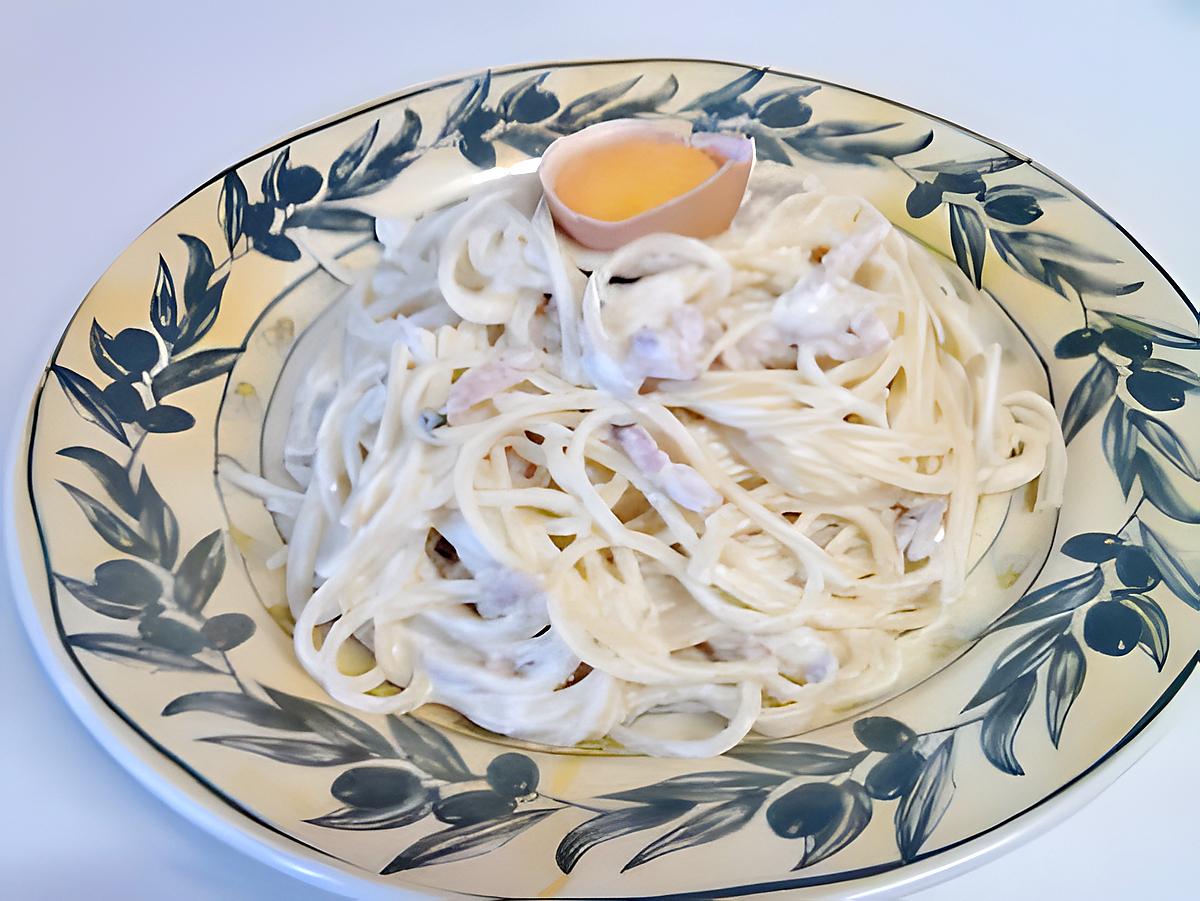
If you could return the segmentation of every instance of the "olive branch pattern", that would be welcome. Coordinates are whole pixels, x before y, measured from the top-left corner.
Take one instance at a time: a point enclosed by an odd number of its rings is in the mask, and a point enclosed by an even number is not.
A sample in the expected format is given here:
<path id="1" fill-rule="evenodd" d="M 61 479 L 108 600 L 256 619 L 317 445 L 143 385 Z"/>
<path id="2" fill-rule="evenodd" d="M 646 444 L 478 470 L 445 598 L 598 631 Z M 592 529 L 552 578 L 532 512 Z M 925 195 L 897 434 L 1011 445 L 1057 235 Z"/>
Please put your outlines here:
<path id="1" fill-rule="evenodd" d="M 124 631 L 72 633 L 69 644 L 100 658 L 159 671 L 183 671 L 227 681 L 223 688 L 187 693 L 165 705 L 163 717 L 204 711 L 253 726 L 252 733 L 211 735 L 198 740 L 295 766 L 342 768 L 329 787 L 334 806 L 306 822 L 337 830 L 393 830 L 434 822 L 436 830 L 406 844 L 380 872 L 386 874 L 489 854 L 551 815 L 564 824 L 554 859 L 564 874 L 599 844 L 653 830 L 654 836 L 625 862 L 622 872 L 735 833 L 761 818 L 776 837 L 796 842 L 796 870 L 813 865 L 849 846 L 886 804 L 890 806 L 899 861 L 917 860 L 954 799 L 955 756 L 972 731 L 985 758 L 1001 773 L 1024 775 L 1013 744 L 1041 687 L 1047 735 L 1057 748 L 1088 671 L 1088 653 L 1124 658 L 1137 648 L 1161 672 L 1170 650 L 1167 599 L 1200 609 L 1200 576 L 1194 560 L 1156 531 L 1146 514 L 1197 525 L 1200 514 L 1185 486 L 1200 480 L 1200 465 L 1162 413 L 1177 412 L 1200 387 L 1200 376 L 1159 352 L 1200 349 L 1200 337 L 1107 307 L 1142 287 L 1111 274 L 1121 263 L 1033 225 L 1062 194 L 1004 180 L 1025 161 L 1005 153 L 976 160 L 910 163 L 907 157 L 930 150 L 935 134 L 894 124 L 816 119 L 809 100 L 822 86 L 802 81 L 766 93 L 757 89 L 767 70 L 750 69 L 723 86 L 680 104 L 674 75 L 653 86 L 636 76 L 564 102 L 547 86 L 550 71 L 531 73 L 494 98 L 490 72 L 468 80 L 440 127 L 427 133 L 420 116 L 405 108 L 397 131 L 385 136 L 378 118 L 322 171 L 291 159 L 290 147 L 273 156 L 254 197 L 236 170 L 222 180 L 216 215 L 225 243 L 219 254 L 194 235 L 179 235 L 188 259 L 182 280 L 161 255 L 148 298 L 148 327 L 130 326 L 111 333 L 93 320 L 88 345 L 99 380 L 56 363 L 50 368 L 75 411 L 114 442 L 121 457 L 81 444 L 57 452 L 87 468 L 108 500 L 62 482 L 90 526 L 119 556 L 98 564 L 88 579 L 55 572 L 58 585 L 97 615 L 130 625 Z M 914 182 L 905 207 L 913 219 L 945 213 L 955 262 L 980 287 L 985 265 L 1004 265 L 1080 307 L 1083 325 L 1056 342 L 1056 357 L 1092 361 L 1063 407 L 1063 429 L 1069 442 L 1099 419 L 1103 452 L 1132 510 L 1119 529 L 1070 536 L 1060 550 L 1089 568 L 1026 593 L 984 632 L 986 638 L 1012 636 L 955 723 L 922 733 L 889 716 L 864 716 L 852 723 L 857 747 L 845 749 L 799 740 L 746 742 L 725 755 L 738 767 L 691 773 L 582 801 L 552 797 L 541 790 L 538 764 L 528 753 L 503 752 L 476 773 L 439 729 L 413 717 L 385 716 L 386 732 L 337 707 L 242 680 L 228 656 L 256 631 L 245 613 L 205 614 L 226 566 L 224 534 L 217 529 L 181 553 L 179 522 L 139 459 L 148 436 L 189 430 L 197 420 L 173 395 L 229 373 L 243 348 L 199 348 L 218 316 L 234 262 L 252 252 L 288 265 L 310 254 L 306 230 L 369 234 L 375 219 L 354 203 L 387 186 L 427 152 L 454 149 L 476 168 L 495 165 L 497 144 L 536 157 L 557 137 L 609 118 L 665 115 L 687 118 L 697 130 L 740 130 L 755 136 L 759 158 L 792 165 L 798 159 L 898 169 Z"/>

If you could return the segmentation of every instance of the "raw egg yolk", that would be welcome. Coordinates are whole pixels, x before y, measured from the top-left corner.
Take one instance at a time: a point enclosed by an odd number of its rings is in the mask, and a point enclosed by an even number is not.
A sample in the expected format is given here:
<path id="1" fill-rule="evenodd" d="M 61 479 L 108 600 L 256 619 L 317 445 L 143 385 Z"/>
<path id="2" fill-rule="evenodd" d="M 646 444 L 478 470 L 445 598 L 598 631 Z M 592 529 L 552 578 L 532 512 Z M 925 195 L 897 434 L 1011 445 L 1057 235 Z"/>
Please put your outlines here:
<path id="1" fill-rule="evenodd" d="M 555 189 L 562 203 L 579 214 L 602 221 L 621 221 L 655 208 L 693 189 L 714 175 L 719 169 L 718 161 L 703 151 L 682 143 L 635 139 L 598 147 L 582 152 L 565 162 L 555 183 Z"/>

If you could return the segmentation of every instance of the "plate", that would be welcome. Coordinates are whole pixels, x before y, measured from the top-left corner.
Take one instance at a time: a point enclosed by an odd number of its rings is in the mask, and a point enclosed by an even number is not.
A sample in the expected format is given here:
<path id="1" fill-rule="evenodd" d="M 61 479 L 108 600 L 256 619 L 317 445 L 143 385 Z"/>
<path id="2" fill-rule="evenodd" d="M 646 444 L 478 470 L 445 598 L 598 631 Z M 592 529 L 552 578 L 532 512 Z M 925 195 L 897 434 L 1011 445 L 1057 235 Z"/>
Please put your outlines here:
<path id="1" fill-rule="evenodd" d="M 704 898 L 778 893 L 864 895 L 941 878 L 1035 833 L 1097 793 L 1164 729 L 1164 709 L 1195 668 L 1200 637 L 1200 567 L 1190 549 L 1200 536 L 1200 421 L 1189 412 L 1200 387 L 1197 311 L 1127 231 L 1071 186 L 1025 156 L 946 121 L 881 98 L 799 75 L 723 62 L 652 59 L 515 66 L 418 86 L 303 130 L 216 176 L 163 215 L 116 260 L 83 301 L 40 377 L 14 451 L 8 546 L 23 619 L 51 676 L 83 721 L 135 775 L 186 815 L 247 851 L 324 886 L 359 896 L 411 891 L 458 897 Z M 363 716 L 330 703 L 293 659 L 279 577 L 261 564 L 276 535 L 262 507 L 216 480 L 221 455 L 257 472 L 264 466 L 288 388 L 286 366 L 354 272 L 375 259 L 374 217 L 432 209 L 512 170 L 525 170 L 555 136 L 616 116 L 687 118 L 695 128 L 750 131 L 760 157 L 814 173 L 836 190 L 861 194 L 985 290 L 985 318 L 1009 333 L 1027 376 L 1054 399 L 1070 444 L 1066 501 L 1056 520 L 1032 518 L 1018 494 L 997 517 L 973 569 L 971 598 L 989 617 L 944 649 L 931 676 L 879 705 L 789 740 L 747 743 L 712 760 L 652 759 L 594 748 L 571 752 L 497 739 L 436 708 L 406 717 Z"/>

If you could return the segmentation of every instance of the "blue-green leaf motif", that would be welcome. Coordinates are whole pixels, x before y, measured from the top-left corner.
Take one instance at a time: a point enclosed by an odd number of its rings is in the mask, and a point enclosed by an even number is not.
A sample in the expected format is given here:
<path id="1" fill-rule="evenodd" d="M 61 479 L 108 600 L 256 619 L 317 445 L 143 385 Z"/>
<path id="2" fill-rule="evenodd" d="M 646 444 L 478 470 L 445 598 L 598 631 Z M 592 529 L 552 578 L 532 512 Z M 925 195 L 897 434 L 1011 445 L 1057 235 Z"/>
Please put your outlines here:
<path id="1" fill-rule="evenodd" d="M 227 247 L 231 252 L 242 236 L 243 232 L 243 219 L 248 198 L 246 187 L 236 170 L 230 170 L 224 177 L 218 205 L 218 220 L 224 236 Z"/>
<path id="2" fill-rule="evenodd" d="M 1135 469 L 1140 479 L 1145 498 L 1160 511 L 1173 519 L 1190 524 L 1200 524 L 1200 509 L 1186 499 L 1171 481 L 1166 472 L 1143 450 L 1138 450 L 1135 455 Z"/>
<path id="3" fill-rule="evenodd" d="M 908 863 L 914 860 L 949 808 L 955 788 L 952 759 L 954 738 L 952 733 L 937 748 L 925 762 L 912 789 L 902 800 L 895 812 L 895 826 L 896 840 L 902 861 Z"/>
<path id="4" fill-rule="evenodd" d="M 1110 361 L 1098 356 L 1092 366 L 1076 385 L 1068 399 L 1062 418 L 1064 439 L 1069 443 L 1075 436 L 1113 397 L 1117 383 L 1117 370 Z"/>
<path id="5" fill-rule="evenodd" d="M 154 560 L 158 556 L 157 549 L 103 504 L 87 493 L 67 483 L 59 481 L 76 502 L 95 531 L 111 546 L 123 552 L 149 560 Z"/>
<path id="6" fill-rule="evenodd" d="M 269 737 L 246 735 L 206 736 L 197 740 L 255 754 L 283 763 L 302 766 L 319 767 L 335 766 L 362 761 L 371 756 L 364 749 L 351 745 L 338 745 L 302 739 Z"/>
<path id="7" fill-rule="evenodd" d="M 984 634 L 989 634 L 1013 626 L 1020 625 L 1056 616 L 1073 610 L 1096 597 L 1104 585 L 1104 577 L 1101 568 L 1097 567 L 1087 573 L 1054 582 L 1024 595 L 988 628 Z"/>
<path id="8" fill-rule="evenodd" d="M 112 458 L 97 449 L 84 446 L 73 446 L 57 450 L 58 455 L 73 459 L 83 463 L 90 469 L 110 498 L 124 511 L 134 517 L 138 515 L 139 507 L 125 467 Z"/>
<path id="9" fill-rule="evenodd" d="M 267 728 L 289 731 L 310 731 L 302 718 L 281 710 L 266 702 L 238 692 L 212 691 L 202 691 L 183 695 L 168 703 L 162 711 L 162 716 L 172 716 L 187 712 L 204 712 L 216 714 Z"/>
<path id="10" fill-rule="evenodd" d="M 644 805 L 602 813 L 586 821 L 569 832 L 559 843 L 555 856 L 558 867 L 564 873 L 570 873 L 585 853 L 599 844 L 664 824 L 680 817 L 695 807 L 695 802 L 677 801 L 668 801 L 652 805 Z"/>
<path id="11" fill-rule="evenodd" d="M 1128 497 L 1136 476 L 1135 457 L 1138 447 L 1137 434 L 1131 426 L 1128 419 L 1128 408 L 1119 397 L 1114 397 L 1103 425 L 1102 434 L 1102 447 L 1106 458 L 1111 468 L 1116 475 L 1124 496 Z"/>
<path id="12" fill-rule="evenodd" d="M 998 769 L 1012 775 L 1024 775 L 1024 771 L 1016 757 L 1014 750 L 1014 743 L 1017 731 L 1030 705 L 1037 682 L 1035 673 L 1028 673 L 1013 683 L 989 710 L 982 722 L 980 736 L 982 750 L 989 761 Z"/>
<path id="13" fill-rule="evenodd" d="M 55 364 L 51 368 L 71 405 L 82 418 L 98 426 L 127 447 L 130 445 L 122 424 L 105 399 L 100 389 L 89 379 L 63 366 Z"/>
<path id="14" fill-rule="evenodd" d="M 379 872 L 384 875 L 439 863 L 447 863 L 477 857 L 497 850 L 546 817 L 556 812 L 554 808 L 515 812 L 506 818 L 443 830 L 419 839 L 398 855 Z"/>
<path id="15" fill-rule="evenodd" d="M 1170 645 L 1168 621 L 1165 614 L 1156 601 L 1141 595 L 1128 595 L 1120 599 L 1120 603 L 1135 611 L 1142 618 L 1143 624 L 1142 632 L 1138 645 L 1154 662 L 1158 671 L 1162 671 L 1166 661 Z"/>
<path id="16" fill-rule="evenodd" d="M 1172 463 L 1179 470 L 1193 480 L 1200 480 L 1200 470 L 1195 459 L 1174 430 L 1160 419 L 1136 410 L 1130 410 L 1128 416 L 1130 423 L 1141 433 L 1148 443 Z"/>
<path id="17" fill-rule="evenodd" d="M 1167 586 L 1177 598 L 1193 609 L 1200 610 L 1200 580 L 1194 567 L 1194 561 L 1191 566 L 1185 561 L 1183 552 L 1171 545 L 1143 522 L 1139 522 L 1139 529 L 1144 547 Z"/>
<path id="18" fill-rule="evenodd" d="M 413 717 L 391 715 L 387 718 L 389 730 L 403 757 L 434 778 L 449 782 L 458 782 L 475 778 L 452 743 L 435 728 Z"/>
<path id="19" fill-rule="evenodd" d="M 950 204 L 949 218 L 951 243 L 956 264 L 978 290 L 982 285 L 982 271 L 985 257 L 987 232 L 979 215 L 974 209 L 958 204 Z"/>
<path id="20" fill-rule="evenodd" d="M 783 783 L 786 777 L 770 773 L 733 771 L 733 772 L 718 771 L 686 774 L 641 787 L 603 795 L 602 798 L 647 803 L 676 800 L 704 802 L 740 796 L 744 793 L 771 789 Z"/>
<path id="21" fill-rule="evenodd" d="M 153 377 L 152 386 L 155 397 L 162 398 L 181 390 L 228 373 L 233 367 L 242 352 L 242 348 L 222 348 L 195 352 L 187 356 L 174 359 Z"/>
<path id="22" fill-rule="evenodd" d="M 118 662 L 143 666 L 153 670 L 165 670 L 212 673 L 220 672 L 208 664 L 195 658 L 132 636 L 113 633 L 77 633 L 68 637 L 68 641 L 73 647 L 88 651 L 100 657 Z"/>
<path id="23" fill-rule="evenodd" d="M 759 791 L 742 794 L 699 812 L 645 847 L 626 863 L 620 872 L 625 872 L 667 854 L 714 841 L 738 831 L 749 822 L 758 811 L 766 797 L 766 792 Z"/>
<path id="24" fill-rule="evenodd" d="M 150 316 L 151 324 L 167 344 L 172 344 L 178 336 L 178 313 L 174 281 L 170 270 L 163 256 L 160 253 L 158 269 L 150 303 Z"/>
<path id="25" fill-rule="evenodd" d="M 797 775 L 832 775 L 850 771 L 867 755 L 867 751 L 853 752 L 809 742 L 789 741 L 785 742 L 749 742 L 738 745 L 726 752 L 726 756 L 769 769 Z"/>
<path id="26" fill-rule="evenodd" d="M 1059 745 L 1068 713 L 1083 685 L 1087 668 L 1085 656 L 1078 642 L 1073 636 L 1065 634 L 1054 645 L 1046 679 L 1046 716 L 1048 732 L 1056 749 Z"/>
<path id="27" fill-rule="evenodd" d="M 1001 694 L 1020 677 L 1040 666 L 1050 654 L 1057 640 L 1069 625 L 1055 619 L 1032 629 L 1013 642 L 998 656 L 984 682 L 964 708 L 966 710 L 973 708 Z"/>
<path id="28" fill-rule="evenodd" d="M 188 551 L 175 574 L 174 587 L 175 602 L 181 609 L 193 613 L 200 613 L 211 597 L 224 572 L 226 561 L 222 530 L 216 530 L 200 540 Z"/>
<path id="29" fill-rule="evenodd" d="M 865 829 L 870 822 L 873 812 L 873 803 L 863 787 L 853 780 L 848 780 L 840 786 L 848 802 L 841 818 L 830 823 L 815 835 L 804 837 L 804 851 L 794 870 L 814 865 L 831 856 L 854 841 Z"/>

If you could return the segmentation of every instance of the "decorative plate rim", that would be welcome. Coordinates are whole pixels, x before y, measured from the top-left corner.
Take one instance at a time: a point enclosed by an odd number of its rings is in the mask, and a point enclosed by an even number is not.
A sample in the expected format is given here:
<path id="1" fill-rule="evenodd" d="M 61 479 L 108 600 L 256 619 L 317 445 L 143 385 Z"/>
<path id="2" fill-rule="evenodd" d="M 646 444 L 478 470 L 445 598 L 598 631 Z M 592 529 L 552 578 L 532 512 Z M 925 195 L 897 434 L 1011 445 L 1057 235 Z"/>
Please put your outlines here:
<path id="1" fill-rule="evenodd" d="M 43 668 L 68 705 L 98 742 L 149 790 L 182 815 L 215 836 L 259 860 L 314 885 L 335 891 L 370 889 L 370 896 L 395 894 L 408 888 L 359 868 L 270 825 L 226 795 L 144 731 L 105 697 L 63 642 L 52 642 L 24 562 L 18 519 L 27 514 L 42 528 L 33 506 L 31 438 L 36 427 L 39 401 L 64 340 L 99 284 L 120 258 L 120 253 L 91 285 L 50 347 L 46 363 L 22 393 L 24 414 L 7 450 L 5 548 L 16 607 Z M 1146 752 L 1160 738 L 1178 711 L 1166 709 L 1200 662 L 1197 651 L 1128 731 L 1083 771 L 1033 803 L 991 827 L 925 854 L 911 863 L 892 862 L 823 876 L 797 876 L 707 892 L 638 895 L 659 901 L 739 896 L 836 885 L 851 889 L 856 897 L 934 884 L 980 864 L 1050 828 L 1090 801 Z M 534 70 L 645 63 L 677 63 L 750 69 L 815 83 L 888 104 L 952 128 L 1017 159 L 1058 184 L 1115 228 L 1163 279 L 1194 316 L 1197 307 L 1171 275 L 1134 235 L 1083 191 L 1023 153 L 952 120 L 871 91 L 779 68 L 711 58 L 641 56 L 524 62 L 489 68 L 490 73 L 508 75 Z M 483 70 L 473 69 L 426 81 L 375 98 L 298 128 L 226 167 L 172 204 L 130 241 L 127 246 L 188 200 L 249 162 L 354 117 L 430 91 L 460 84 Z M 485 897 L 468 893 L 453 894 L 427 887 L 446 897 Z M 40 555 L 47 574 L 50 569 L 43 542 Z M 185 781 L 174 778 L 180 769 L 190 778 Z M 51 614 L 61 636 L 57 610 Z M 426 888 L 410 881 L 413 890 Z M 229 817 L 228 807 L 241 816 Z"/>

